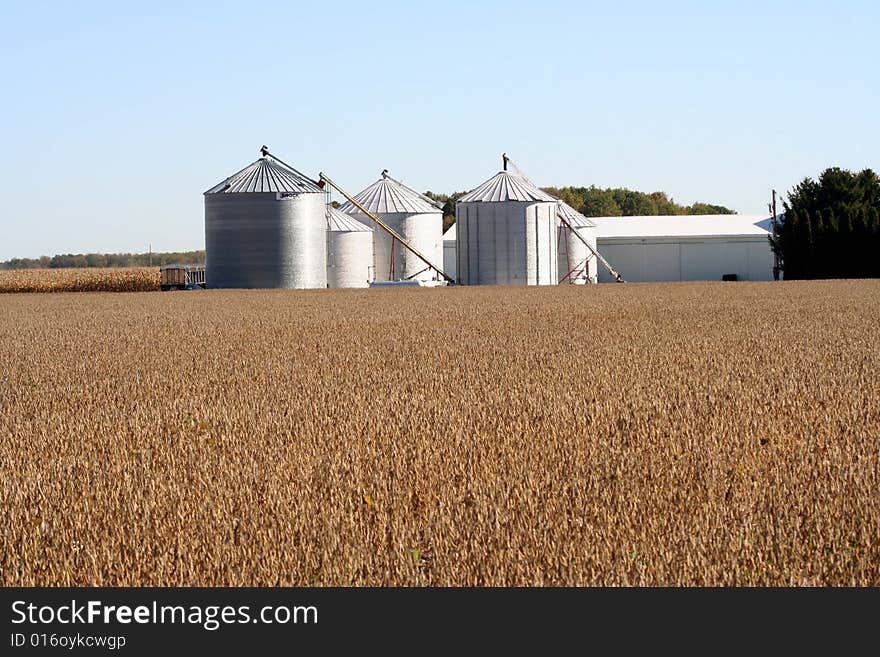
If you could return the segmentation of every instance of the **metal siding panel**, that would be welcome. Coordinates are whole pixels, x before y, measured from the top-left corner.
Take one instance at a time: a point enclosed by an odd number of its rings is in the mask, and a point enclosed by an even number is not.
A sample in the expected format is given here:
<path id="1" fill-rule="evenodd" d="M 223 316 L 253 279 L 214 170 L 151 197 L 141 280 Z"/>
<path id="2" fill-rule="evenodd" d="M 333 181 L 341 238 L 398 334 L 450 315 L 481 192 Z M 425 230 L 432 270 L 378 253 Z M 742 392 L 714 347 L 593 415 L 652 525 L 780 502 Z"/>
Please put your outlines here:
<path id="1" fill-rule="evenodd" d="M 726 256 L 726 245 L 712 242 L 690 242 L 681 244 L 682 281 L 715 280 L 720 280 L 722 273 L 728 273 L 722 270 Z"/>
<path id="2" fill-rule="evenodd" d="M 468 266 L 466 261 L 468 253 L 467 236 L 468 208 L 465 204 L 460 205 L 456 204 L 456 265 L 458 282 L 462 284 L 469 284 Z"/>
<path id="3" fill-rule="evenodd" d="M 367 231 L 330 231 L 328 235 L 328 287 L 335 288 L 359 288 L 368 287 L 370 274 L 372 270 L 373 257 L 371 233 Z"/>
<path id="4" fill-rule="evenodd" d="M 515 213 L 511 217 L 509 208 L 499 208 L 496 214 L 496 235 L 497 253 L 495 266 L 496 280 L 499 284 L 510 285 L 515 283 L 511 269 L 513 264 L 512 255 L 516 238 L 515 231 L 517 225 Z"/>
<path id="5" fill-rule="evenodd" d="M 454 280 L 457 280 L 457 254 L 456 243 L 451 240 L 443 243 L 443 264 L 444 272 Z"/>
<path id="6" fill-rule="evenodd" d="M 557 264 L 555 238 L 556 202 L 531 204 L 518 202 L 500 203 L 457 203 L 456 256 L 458 282 L 472 285 L 483 284 L 511 285 L 536 284 L 540 276 L 541 284 L 554 284 Z"/>
<path id="7" fill-rule="evenodd" d="M 304 194 L 278 201 L 275 194 L 240 194 L 205 195 L 206 274 L 209 287 L 226 288 L 322 288 L 326 286 L 326 223 L 324 194 Z"/>
<path id="8" fill-rule="evenodd" d="M 495 264 L 496 242 L 495 232 L 496 218 L 493 206 L 488 205 L 480 208 L 479 212 L 480 218 L 478 222 L 479 250 L 479 284 L 496 284 Z"/>
<path id="9" fill-rule="evenodd" d="M 526 285 L 533 285 L 537 284 L 537 272 L 538 246 L 536 233 L 537 229 L 534 213 L 530 212 L 526 208 L 525 213 L 526 220 L 525 227 L 526 242 L 525 245 L 525 256 L 526 264 L 525 281 Z"/>
<path id="10" fill-rule="evenodd" d="M 644 246 L 645 258 L 645 280 L 671 282 L 681 280 L 681 264 L 680 245 L 676 243 L 654 243 L 646 242 Z M 622 274 L 626 280 L 626 273 Z"/>
<path id="11" fill-rule="evenodd" d="M 326 232 L 325 198 L 323 194 L 305 194 L 278 202 L 281 220 L 281 254 L 282 288 L 326 288 Z"/>
<path id="12" fill-rule="evenodd" d="M 767 240 L 763 240 L 751 242 L 748 245 L 749 280 L 758 281 L 773 281 L 773 268 L 774 260 L 772 251 Z"/>
<path id="13" fill-rule="evenodd" d="M 556 274 L 558 269 L 556 245 L 556 208 L 548 206 L 543 209 L 544 216 L 546 243 L 546 259 L 547 263 L 544 272 L 545 284 L 549 285 L 553 285 L 557 284 Z"/>
<path id="14" fill-rule="evenodd" d="M 633 282 L 641 282 L 645 281 L 644 272 L 644 246 L 640 243 L 620 243 L 610 244 L 599 239 L 599 250 L 607 260 L 612 263 L 615 269 L 621 273 L 626 281 Z M 614 282 L 614 280 L 603 267 L 598 272 L 599 282 Z"/>
<path id="15" fill-rule="evenodd" d="M 474 214 L 471 220 L 471 234 L 473 241 L 473 246 L 471 254 L 471 273 L 474 284 L 478 285 L 483 283 L 481 261 L 482 238 L 481 231 L 481 225 L 485 219 L 487 213 L 491 214 L 490 210 L 478 205 L 474 207 Z"/>
<path id="16" fill-rule="evenodd" d="M 509 204 L 507 208 L 507 220 L 511 236 L 509 254 L 510 266 L 510 276 L 508 280 L 510 285 L 525 285 L 527 281 L 527 218 L 522 206 Z"/>
<path id="17" fill-rule="evenodd" d="M 739 280 L 748 280 L 749 273 L 748 266 L 748 248 L 745 243 L 737 241 L 725 241 L 724 258 L 722 264 L 722 274 L 727 273 L 732 273 L 736 274 Z"/>
<path id="18" fill-rule="evenodd" d="M 434 212 L 429 214 L 420 214 L 408 215 L 403 218 L 401 236 L 432 261 L 435 265 L 442 266 L 442 215 Z M 409 278 L 414 276 L 414 280 L 430 281 L 437 278 L 437 274 L 431 269 L 423 271 L 428 266 L 417 256 L 401 245 L 403 260 L 403 278 Z M 417 272 L 423 272 L 416 276 Z"/>

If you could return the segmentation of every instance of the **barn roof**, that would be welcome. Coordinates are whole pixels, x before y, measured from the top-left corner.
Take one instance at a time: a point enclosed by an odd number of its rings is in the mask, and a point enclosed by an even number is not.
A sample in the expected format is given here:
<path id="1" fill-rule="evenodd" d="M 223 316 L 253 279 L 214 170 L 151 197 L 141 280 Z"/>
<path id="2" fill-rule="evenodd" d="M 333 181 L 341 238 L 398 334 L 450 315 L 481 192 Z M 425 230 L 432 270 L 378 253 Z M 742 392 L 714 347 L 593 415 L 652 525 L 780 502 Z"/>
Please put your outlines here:
<path id="1" fill-rule="evenodd" d="M 737 214 L 735 215 L 686 215 L 652 216 L 600 217 L 591 218 L 597 225 L 597 237 L 602 238 L 659 237 L 703 237 L 726 236 L 766 236 L 772 232 L 772 220 L 769 214 Z"/>

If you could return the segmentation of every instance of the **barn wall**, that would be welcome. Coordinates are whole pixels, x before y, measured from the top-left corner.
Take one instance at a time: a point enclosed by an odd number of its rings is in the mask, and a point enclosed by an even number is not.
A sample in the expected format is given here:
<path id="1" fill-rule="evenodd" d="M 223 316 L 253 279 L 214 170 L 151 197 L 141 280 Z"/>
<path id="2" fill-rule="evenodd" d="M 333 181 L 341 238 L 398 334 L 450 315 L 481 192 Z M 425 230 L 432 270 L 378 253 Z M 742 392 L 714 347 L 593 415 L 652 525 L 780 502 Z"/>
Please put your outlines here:
<path id="1" fill-rule="evenodd" d="M 721 280 L 723 274 L 736 274 L 739 280 L 772 280 L 773 257 L 766 236 L 751 237 L 685 238 L 598 238 L 598 250 L 626 280 L 631 282 Z M 611 276 L 600 267 L 599 282 L 612 282 Z"/>
<path id="2" fill-rule="evenodd" d="M 457 281 L 457 265 L 456 244 L 455 240 L 443 240 L 443 261 L 442 265 L 445 273 L 453 279 Z"/>

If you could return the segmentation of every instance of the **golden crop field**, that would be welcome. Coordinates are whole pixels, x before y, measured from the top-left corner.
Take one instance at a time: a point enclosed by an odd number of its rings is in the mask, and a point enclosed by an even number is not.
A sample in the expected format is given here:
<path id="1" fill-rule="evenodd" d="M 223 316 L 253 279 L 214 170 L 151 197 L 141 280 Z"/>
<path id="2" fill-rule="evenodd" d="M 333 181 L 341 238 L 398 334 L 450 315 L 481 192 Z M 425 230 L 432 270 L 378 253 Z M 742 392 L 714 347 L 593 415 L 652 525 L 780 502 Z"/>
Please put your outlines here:
<path id="1" fill-rule="evenodd" d="M 131 292 L 158 291 L 160 287 L 159 267 L 130 267 L 128 268 L 93 268 L 0 270 L 0 293 L 59 292 Z"/>
<path id="2" fill-rule="evenodd" d="M 377 289 L 350 291 L 207 291 L 114 295 L 8 295 L 0 298 L 0 497 L 5 516 L 0 535 L 0 584 L 17 585 L 880 585 L 880 281 L 664 284 L 544 288 Z"/>

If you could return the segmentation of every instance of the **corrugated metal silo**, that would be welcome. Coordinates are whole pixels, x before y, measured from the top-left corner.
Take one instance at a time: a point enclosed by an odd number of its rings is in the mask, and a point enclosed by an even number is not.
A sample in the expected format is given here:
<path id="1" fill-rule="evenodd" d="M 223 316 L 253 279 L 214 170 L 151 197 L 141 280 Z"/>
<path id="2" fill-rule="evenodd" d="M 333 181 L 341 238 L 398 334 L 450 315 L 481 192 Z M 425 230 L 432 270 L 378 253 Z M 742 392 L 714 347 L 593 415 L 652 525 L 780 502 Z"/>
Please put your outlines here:
<path id="1" fill-rule="evenodd" d="M 464 285 L 555 285 L 558 271 L 556 242 L 557 234 L 557 200 L 537 187 L 523 176 L 503 170 L 458 200 L 456 206 L 457 282 Z"/>
<path id="2" fill-rule="evenodd" d="M 324 288 L 327 284 L 327 245 L 326 194 L 316 182 L 273 157 L 264 149 L 262 158 L 205 192 L 206 281 L 209 288 Z"/>
<path id="3" fill-rule="evenodd" d="M 332 206 L 327 205 L 328 252 L 327 257 L 327 283 L 329 288 L 347 288 L 368 287 L 373 265 L 373 230 Z"/>
<path id="4" fill-rule="evenodd" d="M 442 261 L 442 209 L 433 205 L 419 193 L 392 179 L 385 170 L 380 179 L 356 195 L 354 199 L 369 212 L 376 215 L 394 231 L 438 266 Z M 436 273 L 414 254 L 400 244 L 382 229 L 374 229 L 373 234 L 373 257 L 374 267 L 370 280 L 381 281 L 410 279 L 428 281 L 436 278 Z M 339 208 L 367 226 L 374 227 L 374 222 L 349 201 Z"/>
<path id="5" fill-rule="evenodd" d="M 573 229 L 589 243 L 593 250 L 597 250 L 596 224 L 563 201 L 559 201 L 557 212 L 557 216 L 565 219 L 570 228 L 560 221 L 558 228 L 558 272 L 560 284 L 571 284 L 582 285 L 588 283 L 596 283 L 598 274 L 596 257 L 578 238 L 571 234 Z"/>

